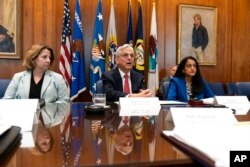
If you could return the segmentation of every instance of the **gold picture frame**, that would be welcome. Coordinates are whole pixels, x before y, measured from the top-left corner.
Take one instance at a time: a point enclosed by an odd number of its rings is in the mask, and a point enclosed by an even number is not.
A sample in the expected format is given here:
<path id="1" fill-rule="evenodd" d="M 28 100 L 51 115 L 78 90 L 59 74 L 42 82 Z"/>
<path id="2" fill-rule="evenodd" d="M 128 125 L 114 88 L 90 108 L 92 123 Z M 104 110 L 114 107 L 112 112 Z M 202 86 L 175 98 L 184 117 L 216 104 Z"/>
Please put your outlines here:
<path id="1" fill-rule="evenodd" d="M 19 59 L 22 57 L 20 56 L 21 44 L 21 0 L 1 0 L 0 3 L 0 58 L 11 59 Z"/>
<path id="2" fill-rule="evenodd" d="M 217 7 L 200 6 L 196 5 L 178 4 L 178 30 L 177 63 L 179 64 L 183 58 L 188 56 L 192 56 L 196 57 L 200 65 L 216 65 L 216 52 L 217 30 Z M 197 13 L 201 18 L 201 22 L 203 26 L 207 31 L 207 35 L 208 43 L 199 47 L 196 45 L 201 45 L 196 41 L 200 41 L 200 35 L 196 35 L 193 36 L 193 30 L 198 34 L 197 31 L 193 29 L 194 27 L 194 17 L 197 17 Z M 204 32 L 200 34 L 205 34 Z M 202 42 L 205 43 L 207 42 Z"/>

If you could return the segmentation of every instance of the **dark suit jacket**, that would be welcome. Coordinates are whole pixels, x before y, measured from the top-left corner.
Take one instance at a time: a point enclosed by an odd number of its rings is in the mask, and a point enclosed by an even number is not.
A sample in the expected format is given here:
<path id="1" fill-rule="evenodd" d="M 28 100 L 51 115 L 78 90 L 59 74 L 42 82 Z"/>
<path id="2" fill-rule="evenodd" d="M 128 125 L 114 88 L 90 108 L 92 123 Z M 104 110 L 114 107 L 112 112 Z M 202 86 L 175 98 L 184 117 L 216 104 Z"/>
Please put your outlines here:
<path id="1" fill-rule="evenodd" d="M 119 101 L 120 96 L 121 97 L 125 97 L 127 94 L 123 92 L 123 87 L 122 78 L 119 72 L 118 68 L 116 68 L 109 71 L 107 71 L 102 74 L 103 88 L 104 92 L 106 95 L 107 101 L 110 102 Z M 145 89 L 144 79 L 142 75 L 139 73 L 133 70 L 131 70 L 130 74 L 132 89 L 131 87 L 132 93 L 139 93 L 140 91 L 140 89 Z"/>
<path id="2" fill-rule="evenodd" d="M 187 96 L 187 92 L 185 79 L 183 78 L 173 77 L 170 81 L 169 89 L 168 93 L 167 100 L 170 100 L 185 101 L 183 102 L 188 101 Z M 197 99 L 202 99 L 212 97 L 214 97 L 214 94 L 209 87 L 205 81 L 203 81 L 203 87 L 204 87 L 202 92 L 197 96 Z"/>

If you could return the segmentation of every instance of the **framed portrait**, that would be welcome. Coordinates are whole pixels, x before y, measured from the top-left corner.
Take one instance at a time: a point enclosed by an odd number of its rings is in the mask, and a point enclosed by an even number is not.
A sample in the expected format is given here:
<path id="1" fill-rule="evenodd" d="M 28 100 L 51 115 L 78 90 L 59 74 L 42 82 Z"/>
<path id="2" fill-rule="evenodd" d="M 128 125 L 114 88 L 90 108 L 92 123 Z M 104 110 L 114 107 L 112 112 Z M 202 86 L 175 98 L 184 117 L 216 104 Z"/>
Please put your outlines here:
<path id="1" fill-rule="evenodd" d="M 188 56 L 192 56 L 196 58 L 200 65 L 216 65 L 216 55 L 217 21 L 217 8 L 213 7 L 182 4 L 178 4 L 178 30 L 177 63 L 179 64 L 183 58 Z"/>
<path id="2" fill-rule="evenodd" d="M 0 3 L 0 58 L 15 59 L 20 59 L 21 37 L 21 0 L 1 0 Z"/>

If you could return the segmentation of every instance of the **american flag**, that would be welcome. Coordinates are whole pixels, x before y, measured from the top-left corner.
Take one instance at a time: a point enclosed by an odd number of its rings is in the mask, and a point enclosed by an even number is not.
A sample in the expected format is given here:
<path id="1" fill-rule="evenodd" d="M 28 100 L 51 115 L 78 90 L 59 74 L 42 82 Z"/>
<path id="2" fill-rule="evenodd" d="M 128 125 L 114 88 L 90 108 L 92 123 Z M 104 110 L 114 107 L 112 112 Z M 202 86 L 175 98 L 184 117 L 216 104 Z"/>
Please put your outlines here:
<path id="1" fill-rule="evenodd" d="M 72 117 L 71 111 L 69 107 L 71 106 L 69 104 L 68 107 L 66 110 L 67 111 L 63 120 L 60 126 L 61 138 L 61 142 L 62 156 L 63 160 L 62 163 L 63 167 L 70 167 L 71 148 L 71 139 L 70 132 L 71 134 Z"/>
<path id="2" fill-rule="evenodd" d="M 71 78 L 71 59 L 72 55 L 71 50 L 71 36 L 70 17 L 70 12 L 68 0 L 64 0 L 64 12 L 62 29 L 61 42 L 60 55 L 59 66 L 59 70 L 60 72 L 63 76 L 68 87 L 69 88 L 70 88 Z"/>

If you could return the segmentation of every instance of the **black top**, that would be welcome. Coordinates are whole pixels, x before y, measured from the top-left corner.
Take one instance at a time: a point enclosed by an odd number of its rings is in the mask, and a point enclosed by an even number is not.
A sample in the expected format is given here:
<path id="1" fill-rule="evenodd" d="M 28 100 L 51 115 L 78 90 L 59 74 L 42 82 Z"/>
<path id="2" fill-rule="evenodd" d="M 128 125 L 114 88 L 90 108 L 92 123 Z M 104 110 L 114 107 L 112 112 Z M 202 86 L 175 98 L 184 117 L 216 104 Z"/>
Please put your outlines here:
<path id="1" fill-rule="evenodd" d="M 31 82 L 30 89 L 29 98 L 32 99 L 40 99 L 41 93 L 42 83 L 43 85 L 44 73 L 43 75 L 39 82 L 36 84 L 34 79 L 33 72 L 32 70 Z"/>
<path id="2" fill-rule="evenodd" d="M 208 35 L 207 30 L 204 26 L 200 25 L 197 30 L 195 26 L 194 25 L 192 36 L 192 47 L 196 48 L 200 46 L 202 47 L 202 52 L 205 49 L 208 43 Z"/>

